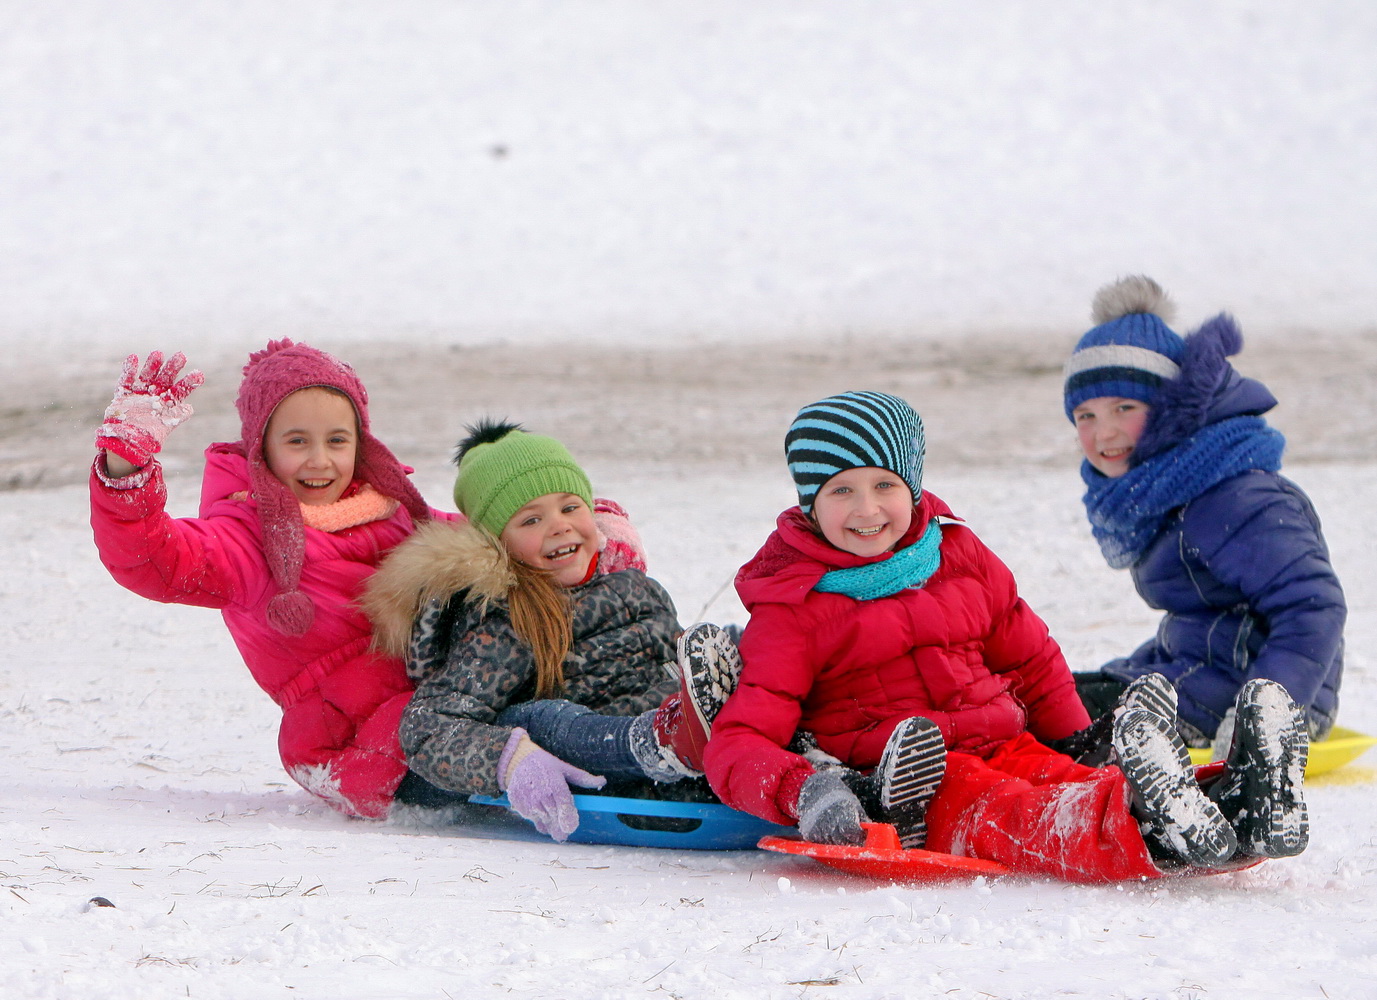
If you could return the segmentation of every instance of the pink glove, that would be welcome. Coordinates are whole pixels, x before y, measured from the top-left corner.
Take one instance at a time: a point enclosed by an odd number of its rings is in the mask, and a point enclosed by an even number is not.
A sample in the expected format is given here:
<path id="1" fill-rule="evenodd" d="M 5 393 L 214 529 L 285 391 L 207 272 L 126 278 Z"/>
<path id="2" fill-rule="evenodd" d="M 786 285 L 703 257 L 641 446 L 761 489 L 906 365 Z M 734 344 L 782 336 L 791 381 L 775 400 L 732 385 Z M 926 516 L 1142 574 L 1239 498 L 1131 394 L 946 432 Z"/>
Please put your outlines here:
<path id="1" fill-rule="evenodd" d="M 602 537 L 600 545 L 599 573 L 603 575 L 627 569 L 646 571 L 646 561 L 644 547 L 638 532 L 621 506 L 614 501 L 601 498 L 594 498 L 594 521 Z"/>
<path id="2" fill-rule="evenodd" d="M 578 814 L 568 786 L 572 784 L 591 789 L 602 788 L 606 782 L 606 778 L 593 775 L 561 760 L 541 748 L 528 738 L 524 730 L 518 728 L 513 730 L 499 764 L 499 784 L 506 793 L 512 809 L 535 825 L 536 829 L 562 843 L 578 827 Z"/>
<path id="3" fill-rule="evenodd" d="M 111 452 L 141 469 L 159 452 L 168 433 L 192 414 L 192 407 L 184 401 L 189 393 L 205 381 L 201 371 L 192 371 L 178 381 L 177 377 L 187 360 L 180 351 L 164 363 L 162 352 L 149 352 L 142 370 L 138 371 L 138 356 L 133 354 L 126 357 L 118 387 L 104 414 L 104 422 L 96 434 L 96 447 Z"/>

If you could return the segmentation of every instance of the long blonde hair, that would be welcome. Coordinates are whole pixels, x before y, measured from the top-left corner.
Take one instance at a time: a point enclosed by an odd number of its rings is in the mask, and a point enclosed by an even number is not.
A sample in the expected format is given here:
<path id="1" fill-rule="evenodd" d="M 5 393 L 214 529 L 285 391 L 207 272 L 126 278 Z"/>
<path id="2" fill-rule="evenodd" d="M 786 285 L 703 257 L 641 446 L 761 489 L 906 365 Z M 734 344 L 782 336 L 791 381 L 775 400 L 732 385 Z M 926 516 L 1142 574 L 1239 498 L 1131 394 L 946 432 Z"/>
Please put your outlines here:
<path id="1" fill-rule="evenodd" d="M 564 685 L 563 662 L 573 645 L 572 611 L 564 588 L 557 583 L 549 572 L 526 565 L 513 557 L 509 561 L 516 582 L 508 594 L 509 615 L 516 635 L 531 649 L 536 667 L 536 698 L 547 698 L 560 694 Z"/>

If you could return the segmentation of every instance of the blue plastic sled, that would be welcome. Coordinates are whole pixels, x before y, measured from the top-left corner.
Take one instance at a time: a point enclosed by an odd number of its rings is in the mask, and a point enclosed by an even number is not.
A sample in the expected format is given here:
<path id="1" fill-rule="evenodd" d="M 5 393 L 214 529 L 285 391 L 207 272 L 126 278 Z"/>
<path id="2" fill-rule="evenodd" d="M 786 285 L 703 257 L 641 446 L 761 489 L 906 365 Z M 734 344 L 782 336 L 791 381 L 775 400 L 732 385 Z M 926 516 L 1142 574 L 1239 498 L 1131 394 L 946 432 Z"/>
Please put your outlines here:
<path id="1" fill-rule="evenodd" d="M 568 840 L 576 843 L 701 850 L 734 850 L 753 849 L 762 837 L 792 834 L 794 829 L 770 823 L 718 803 L 683 802 L 574 794 L 573 799 L 579 813 L 579 825 Z M 509 806 L 507 798 L 474 795 L 468 800 L 477 805 Z"/>

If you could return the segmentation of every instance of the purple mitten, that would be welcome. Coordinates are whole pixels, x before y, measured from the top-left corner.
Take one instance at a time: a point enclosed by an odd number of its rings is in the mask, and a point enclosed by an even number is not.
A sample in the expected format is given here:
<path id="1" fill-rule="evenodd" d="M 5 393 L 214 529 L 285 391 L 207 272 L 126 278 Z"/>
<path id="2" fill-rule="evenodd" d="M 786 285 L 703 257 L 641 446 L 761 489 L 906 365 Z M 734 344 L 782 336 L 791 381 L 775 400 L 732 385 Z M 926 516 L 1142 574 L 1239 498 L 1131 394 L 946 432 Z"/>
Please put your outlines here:
<path id="1" fill-rule="evenodd" d="M 578 815 L 569 790 L 569 784 L 591 789 L 602 788 L 607 781 L 604 777 L 593 775 L 563 761 L 542 749 L 527 737 L 525 730 L 518 728 L 512 731 L 499 763 L 499 786 L 506 792 L 511 808 L 523 817 L 532 822 L 539 831 L 563 843 L 578 826 Z"/>
<path id="2" fill-rule="evenodd" d="M 178 380 L 178 376 L 187 361 L 180 351 L 164 362 L 162 352 L 154 351 L 147 356 L 143 369 L 139 369 L 137 355 L 129 355 L 124 364 L 119 385 L 104 414 L 104 420 L 96 435 L 96 447 L 116 454 L 138 468 L 145 466 L 160 449 L 168 433 L 192 414 L 192 407 L 184 401 L 189 393 L 204 382 L 201 371 L 193 371 Z"/>

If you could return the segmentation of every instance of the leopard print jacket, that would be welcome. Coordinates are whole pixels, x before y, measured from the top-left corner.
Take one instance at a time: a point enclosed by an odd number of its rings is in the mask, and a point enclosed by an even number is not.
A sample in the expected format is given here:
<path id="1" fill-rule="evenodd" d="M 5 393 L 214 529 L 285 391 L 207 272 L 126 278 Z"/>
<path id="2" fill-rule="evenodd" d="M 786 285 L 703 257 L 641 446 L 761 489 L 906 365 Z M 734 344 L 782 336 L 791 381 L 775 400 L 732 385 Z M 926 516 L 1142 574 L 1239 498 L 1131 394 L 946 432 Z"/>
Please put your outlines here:
<path id="1" fill-rule="evenodd" d="M 398 607 L 387 609 L 380 595 L 390 589 L 402 606 L 424 600 L 415 610 L 406 648 L 407 671 L 418 687 L 400 722 L 401 744 L 412 770 L 438 787 L 461 793 L 499 794 L 497 765 L 512 730 L 494 721 L 504 707 L 535 698 L 535 665 L 530 649 L 512 629 L 505 595 L 512 582 L 505 555 L 487 536 L 468 526 L 444 525 L 420 531 L 389 557 L 370 583 L 364 604 L 383 635 L 396 642 Z M 664 588 L 635 569 L 599 575 L 568 592 L 573 621 L 573 645 L 563 663 L 564 688 L 559 696 L 605 714 L 634 715 L 656 707 L 677 687 L 673 665 L 679 625 L 674 607 Z"/>

